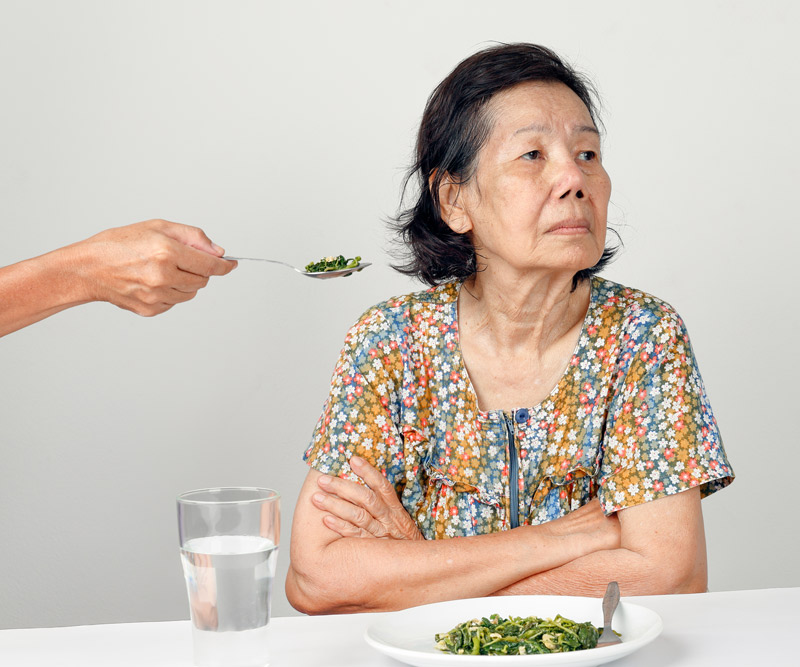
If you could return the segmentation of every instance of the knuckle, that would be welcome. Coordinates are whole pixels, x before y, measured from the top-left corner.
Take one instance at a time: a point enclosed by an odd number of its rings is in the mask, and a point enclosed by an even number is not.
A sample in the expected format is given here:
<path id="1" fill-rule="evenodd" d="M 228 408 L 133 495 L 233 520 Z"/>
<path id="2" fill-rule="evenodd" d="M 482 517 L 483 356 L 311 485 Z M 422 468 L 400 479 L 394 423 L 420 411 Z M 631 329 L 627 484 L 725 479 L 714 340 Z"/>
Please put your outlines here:
<path id="1" fill-rule="evenodd" d="M 138 307 L 134 312 L 143 317 L 147 318 L 151 318 L 168 310 L 170 306 L 165 307 L 160 304 L 149 304 Z"/>
<path id="2" fill-rule="evenodd" d="M 384 494 L 389 493 L 394 494 L 394 488 L 392 484 L 386 478 L 381 475 L 377 484 L 378 489 Z"/>
<path id="3" fill-rule="evenodd" d="M 372 518 L 370 514 L 364 509 L 359 507 L 354 511 L 353 516 L 354 523 L 360 526 L 367 524 Z"/>
<path id="4" fill-rule="evenodd" d="M 155 218 L 139 223 L 143 228 L 148 229 L 152 231 L 161 232 L 166 229 L 169 224 L 165 219 Z"/>
<path id="5" fill-rule="evenodd" d="M 371 489 L 367 488 L 364 494 L 364 504 L 368 506 L 374 506 L 378 504 L 378 497 L 376 493 Z"/>
<path id="6" fill-rule="evenodd" d="M 155 263 L 147 273 L 144 280 L 146 285 L 154 289 L 160 288 L 169 285 L 168 267 L 166 262 L 166 258 L 159 257 L 157 263 Z"/>
<path id="7" fill-rule="evenodd" d="M 164 238 L 160 238 L 155 242 L 155 246 L 151 253 L 150 259 L 157 267 L 163 267 L 172 263 L 173 259 L 173 254 L 168 241 Z"/>
<path id="8" fill-rule="evenodd" d="M 139 298 L 146 308 L 152 308 L 156 306 L 160 301 L 160 296 L 155 291 L 151 290 L 145 290 L 140 293 Z"/>

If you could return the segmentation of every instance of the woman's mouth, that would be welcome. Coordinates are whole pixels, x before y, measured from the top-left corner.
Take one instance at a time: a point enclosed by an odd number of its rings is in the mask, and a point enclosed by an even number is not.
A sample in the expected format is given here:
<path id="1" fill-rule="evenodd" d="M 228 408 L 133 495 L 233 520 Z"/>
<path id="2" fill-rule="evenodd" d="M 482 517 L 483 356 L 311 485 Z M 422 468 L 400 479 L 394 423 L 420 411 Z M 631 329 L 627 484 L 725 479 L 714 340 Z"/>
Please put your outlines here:
<path id="1" fill-rule="evenodd" d="M 547 234 L 568 235 L 584 234 L 590 232 L 590 226 L 588 221 L 583 219 L 571 219 L 556 223 L 547 230 Z"/>

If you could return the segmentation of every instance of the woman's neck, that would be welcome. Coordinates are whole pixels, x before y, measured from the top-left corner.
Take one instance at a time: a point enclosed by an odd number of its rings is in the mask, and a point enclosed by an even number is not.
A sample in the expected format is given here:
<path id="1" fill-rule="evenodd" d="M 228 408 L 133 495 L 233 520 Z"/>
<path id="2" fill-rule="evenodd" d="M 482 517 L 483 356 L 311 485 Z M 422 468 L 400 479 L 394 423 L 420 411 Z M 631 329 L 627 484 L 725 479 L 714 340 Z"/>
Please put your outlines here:
<path id="1" fill-rule="evenodd" d="M 459 328 L 470 335 L 481 338 L 498 352 L 513 355 L 521 353 L 544 355 L 549 348 L 583 322 L 588 307 L 590 294 L 589 283 L 584 281 L 572 292 L 573 273 L 557 273 L 543 271 L 522 275 L 500 276 L 481 271 L 464 283 L 459 299 Z"/>

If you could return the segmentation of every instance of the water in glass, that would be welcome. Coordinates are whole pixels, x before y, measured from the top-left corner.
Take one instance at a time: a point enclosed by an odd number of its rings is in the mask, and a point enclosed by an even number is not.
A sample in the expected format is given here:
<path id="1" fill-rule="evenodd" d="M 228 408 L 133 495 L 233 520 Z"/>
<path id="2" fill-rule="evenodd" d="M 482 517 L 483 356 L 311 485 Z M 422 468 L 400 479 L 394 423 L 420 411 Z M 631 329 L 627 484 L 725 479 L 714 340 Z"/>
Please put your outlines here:
<path id="1" fill-rule="evenodd" d="M 279 548 L 269 539 L 250 535 L 219 535 L 191 539 L 181 547 L 181 557 L 188 590 L 194 640 L 195 664 L 203 667 L 264 665 L 268 663 L 266 635 L 270 616 L 271 591 Z"/>

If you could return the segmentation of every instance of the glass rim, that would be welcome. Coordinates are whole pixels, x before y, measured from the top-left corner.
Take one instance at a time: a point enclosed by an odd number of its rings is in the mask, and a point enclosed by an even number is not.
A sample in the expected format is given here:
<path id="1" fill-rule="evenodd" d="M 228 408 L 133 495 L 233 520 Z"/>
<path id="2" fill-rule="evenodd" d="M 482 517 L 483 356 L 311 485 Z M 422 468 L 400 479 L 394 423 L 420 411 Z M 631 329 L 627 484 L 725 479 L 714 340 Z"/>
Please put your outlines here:
<path id="1" fill-rule="evenodd" d="M 179 494 L 176 498 L 178 504 L 191 505 L 228 505 L 241 504 L 262 503 L 266 501 L 280 500 L 280 493 L 273 489 L 262 487 L 241 487 L 229 486 L 227 487 L 212 487 L 192 490 Z M 187 497 L 196 494 L 215 492 L 219 491 L 246 491 L 265 492 L 270 495 L 268 497 L 233 500 L 197 500 Z"/>

